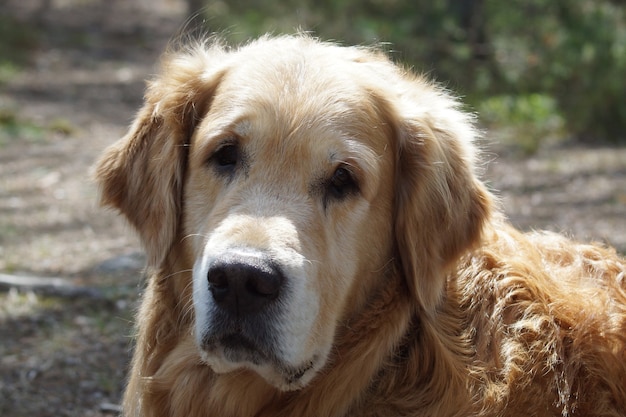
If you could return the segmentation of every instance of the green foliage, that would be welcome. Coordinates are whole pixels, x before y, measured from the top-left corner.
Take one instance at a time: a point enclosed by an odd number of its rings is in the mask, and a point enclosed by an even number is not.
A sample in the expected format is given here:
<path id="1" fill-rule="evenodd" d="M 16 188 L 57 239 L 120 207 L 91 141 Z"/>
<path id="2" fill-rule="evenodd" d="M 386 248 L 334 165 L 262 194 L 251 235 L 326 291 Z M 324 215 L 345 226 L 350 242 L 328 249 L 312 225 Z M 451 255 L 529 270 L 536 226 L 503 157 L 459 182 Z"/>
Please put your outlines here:
<path id="1" fill-rule="evenodd" d="M 68 120 L 63 118 L 55 118 L 48 124 L 47 129 L 59 135 L 64 136 L 71 136 L 77 132 L 77 128 Z"/>
<path id="2" fill-rule="evenodd" d="M 12 141 L 21 140 L 29 142 L 41 142 L 49 138 L 49 134 L 52 133 L 59 137 L 70 136 L 76 133 L 77 129 L 72 123 L 65 119 L 61 118 L 54 119 L 45 125 L 38 124 L 26 118 L 19 117 L 16 111 L 8 107 L 0 106 L 0 147 L 6 145 Z"/>
<path id="3" fill-rule="evenodd" d="M 0 86 L 8 82 L 18 73 L 19 69 L 14 63 L 8 61 L 4 61 L 0 60 Z"/>
<path id="4" fill-rule="evenodd" d="M 27 120 L 21 120 L 14 111 L 4 108 L 0 108 L 0 146 L 7 144 L 10 141 L 18 138 L 33 142 L 41 141 L 44 137 L 45 130 L 39 126 Z"/>
<path id="5" fill-rule="evenodd" d="M 473 107 L 489 112 L 484 119 L 488 125 L 528 125 L 526 130 L 533 131 L 538 145 L 546 137 L 557 133 L 588 141 L 601 140 L 626 143 L 626 45 L 626 12 L 622 3 L 614 0 L 512 0 L 508 2 L 493 0 L 416 0 L 409 2 L 394 0 L 292 0 L 257 3 L 250 0 L 208 2 L 205 13 L 210 31 L 227 32 L 232 40 L 239 41 L 267 32 L 292 32 L 297 29 L 310 30 L 325 39 L 336 39 L 351 44 L 369 44 L 388 41 L 394 58 L 410 65 L 417 71 L 426 72 L 462 94 Z M 546 111 L 553 112 L 553 116 L 545 115 Z"/>
<path id="6" fill-rule="evenodd" d="M 623 98 L 626 88 L 626 14 L 623 6 L 607 1 L 577 0 L 516 0 L 506 3 L 494 1 L 488 2 L 489 31 L 494 49 L 494 61 L 505 83 L 497 88 L 523 92 L 540 92 L 554 97 L 572 135 L 584 140 L 602 139 L 615 142 L 626 141 L 626 102 Z"/>
<path id="7" fill-rule="evenodd" d="M 18 72 L 20 67 L 28 63 L 30 59 L 32 52 L 37 46 L 39 33 L 35 27 L 15 20 L 10 17 L 0 16 L 0 85 L 7 82 Z"/>
<path id="8" fill-rule="evenodd" d="M 493 130 L 494 134 L 504 143 L 509 144 L 525 155 L 534 154 L 545 141 L 557 141 L 563 134 L 563 120 L 558 111 L 556 101 L 549 95 L 535 94 L 511 96 L 510 95 L 494 96 L 482 101 L 478 109 L 484 123 Z M 506 120 L 506 124 L 501 123 Z"/>

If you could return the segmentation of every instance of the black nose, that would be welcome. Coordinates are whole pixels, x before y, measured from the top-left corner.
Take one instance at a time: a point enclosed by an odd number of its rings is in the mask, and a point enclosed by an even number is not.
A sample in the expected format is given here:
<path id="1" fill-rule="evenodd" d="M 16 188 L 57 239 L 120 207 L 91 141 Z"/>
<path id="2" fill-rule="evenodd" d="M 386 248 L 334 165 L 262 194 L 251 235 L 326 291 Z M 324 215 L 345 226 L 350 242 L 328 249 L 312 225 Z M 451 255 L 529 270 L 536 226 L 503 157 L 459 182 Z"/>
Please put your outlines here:
<path id="1" fill-rule="evenodd" d="M 269 304 L 278 297 L 284 278 L 280 270 L 270 261 L 262 257 L 253 255 L 230 254 L 222 256 L 212 263 L 208 271 L 208 282 L 211 293 L 217 305 L 223 309 L 237 315 L 243 315 L 257 312 Z"/>

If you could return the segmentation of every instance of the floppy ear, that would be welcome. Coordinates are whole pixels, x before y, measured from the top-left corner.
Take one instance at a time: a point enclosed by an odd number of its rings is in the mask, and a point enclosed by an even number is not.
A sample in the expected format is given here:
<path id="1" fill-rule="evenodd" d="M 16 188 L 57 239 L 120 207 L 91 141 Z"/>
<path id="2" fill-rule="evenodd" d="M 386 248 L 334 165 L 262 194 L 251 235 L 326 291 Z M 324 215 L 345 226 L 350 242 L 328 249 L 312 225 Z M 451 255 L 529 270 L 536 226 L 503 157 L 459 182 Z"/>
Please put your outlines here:
<path id="1" fill-rule="evenodd" d="M 440 301 L 445 287 L 446 273 L 455 260 L 479 239 L 483 225 L 491 211 L 491 195 L 476 177 L 473 164 L 473 143 L 475 132 L 469 116 L 459 110 L 457 102 L 421 79 L 407 81 L 396 110 L 397 161 L 396 176 L 397 186 L 395 231 L 400 261 L 414 297 L 427 314 L 434 312 Z"/>
<path id="2" fill-rule="evenodd" d="M 108 148 L 97 164 L 95 174 L 101 193 L 101 204 L 119 209 L 137 230 L 147 253 L 149 266 L 158 266 L 164 259 L 178 232 L 182 192 L 189 141 L 198 122 L 208 109 L 222 72 L 210 71 L 209 52 L 199 47 L 189 52 L 177 54 L 164 59 L 162 75 L 148 85 L 144 104 L 126 136 Z"/>

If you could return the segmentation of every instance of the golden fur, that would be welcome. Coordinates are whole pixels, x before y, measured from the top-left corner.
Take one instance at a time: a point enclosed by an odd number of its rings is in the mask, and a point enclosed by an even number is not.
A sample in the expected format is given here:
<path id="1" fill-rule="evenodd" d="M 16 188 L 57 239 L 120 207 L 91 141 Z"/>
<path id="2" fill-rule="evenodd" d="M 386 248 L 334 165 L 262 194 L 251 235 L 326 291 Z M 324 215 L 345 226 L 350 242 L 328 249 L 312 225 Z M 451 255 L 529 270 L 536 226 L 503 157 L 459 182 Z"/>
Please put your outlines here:
<path id="1" fill-rule="evenodd" d="M 164 55 L 162 72 L 148 87 L 144 105 L 127 136 L 108 149 L 96 168 L 104 204 L 119 209 L 139 233 L 149 258 L 149 280 L 137 318 L 138 334 L 130 377 L 124 399 L 124 416 L 315 417 L 334 416 L 626 416 L 626 262 L 610 248 L 580 244 L 551 233 L 523 234 L 506 225 L 490 193 L 475 175 L 472 122 L 453 98 L 436 86 L 394 65 L 382 53 L 366 48 L 340 47 L 300 35 L 262 39 L 232 49 L 215 40 Z M 273 257 L 290 285 L 275 314 L 262 313 L 275 339 L 265 342 L 275 357 L 269 362 L 240 347 L 231 348 L 244 359 L 234 359 L 204 342 L 215 327 L 215 304 L 204 280 L 210 260 L 241 247 Z M 257 319 L 236 317 L 233 322 Z"/>

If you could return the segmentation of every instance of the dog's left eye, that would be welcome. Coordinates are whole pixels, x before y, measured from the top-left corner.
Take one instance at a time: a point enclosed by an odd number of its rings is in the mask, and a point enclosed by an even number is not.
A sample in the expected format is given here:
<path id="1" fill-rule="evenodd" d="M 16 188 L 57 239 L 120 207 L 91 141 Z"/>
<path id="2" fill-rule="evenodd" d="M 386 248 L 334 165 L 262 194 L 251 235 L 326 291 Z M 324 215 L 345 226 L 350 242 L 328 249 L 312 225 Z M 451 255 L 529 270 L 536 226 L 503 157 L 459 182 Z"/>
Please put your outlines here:
<path id="1" fill-rule="evenodd" d="M 240 153 L 239 147 L 235 144 L 227 144 L 220 147 L 211 157 L 210 161 L 220 173 L 229 174 L 233 172 L 236 168 L 241 158 Z"/>
<path id="2" fill-rule="evenodd" d="M 336 199 L 342 199 L 349 195 L 358 191 L 358 185 L 349 169 L 342 166 L 336 169 L 329 181 L 328 186 L 328 195 Z"/>

